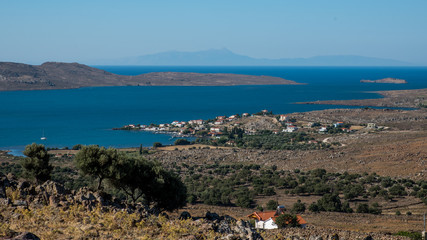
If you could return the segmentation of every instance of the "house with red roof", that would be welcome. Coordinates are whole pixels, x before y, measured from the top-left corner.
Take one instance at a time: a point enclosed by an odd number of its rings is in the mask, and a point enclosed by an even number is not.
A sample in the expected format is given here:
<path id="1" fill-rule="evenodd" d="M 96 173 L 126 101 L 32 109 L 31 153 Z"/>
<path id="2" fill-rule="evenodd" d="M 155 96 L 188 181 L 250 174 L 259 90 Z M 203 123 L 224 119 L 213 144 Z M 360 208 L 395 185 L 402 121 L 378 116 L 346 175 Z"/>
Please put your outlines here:
<path id="1" fill-rule="evenodd" d="M 255 220 L 255 228 L 260 229 L 277 229 L 278 227 L 276 223 L 275 224 L 275 219 L 281 214 L 284 212 L 284 206 L 278 206 L 277 210 L 261 212 L 255 212 L 247 216 L 248 217 Z M 300 224 L 302 228 L 306 227 L 307 223 L 300 215 L 296 215 L 298 223 Z"/>
<path id="2" fill-rule="evenodd" d="M 279 121 L 284 122 L 285 122 L 289 120 L 289 117 L 285 115 L 280 115 Z"/>

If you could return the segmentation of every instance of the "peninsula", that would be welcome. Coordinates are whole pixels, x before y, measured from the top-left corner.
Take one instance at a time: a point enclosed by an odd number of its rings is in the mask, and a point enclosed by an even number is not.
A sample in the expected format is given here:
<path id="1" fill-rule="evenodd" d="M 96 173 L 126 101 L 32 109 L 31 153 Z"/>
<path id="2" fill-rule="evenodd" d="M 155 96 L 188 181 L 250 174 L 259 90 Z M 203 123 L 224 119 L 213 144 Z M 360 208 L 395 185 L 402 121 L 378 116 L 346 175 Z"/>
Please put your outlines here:
<path id="1" fill-rule="evenodd" d="M 379 94 L 384 98 L 370 99 L 341 100 L 327 100 L 323 101 L 303 102 L 299 102 L 296 104 L 317 104 L 336 105 L 359 106 L 391 107 L 414 108 L 426 108 L 427 104 L 427 89 L 414 89 L 410 90 L 403 90 L 381 91 L 375 92 Z"/>
<path id="2" fill-rule="evenodd" d="M 198 73 L 176 72 L 155 72 L 133 76 L 115 74 L 99 69 L 76 63 L 47 62 L 40 65 L 29 65 L 20 63 L 4 62 L 0 62 L 0 91 L 29 90 L 67 89 L 84 87 L 105 86 L 222 86 L 245 85 L 276 85 L 301 84 L 296 82 L 277 77 L 218 73 Z"/>
<path id="3" fill-rule="evenodd" d="M 361 83 L 383 83 L 400 84 L 406 84 L 407 82 L 407 81 L 403 79 L 391 78 L 382 78 L 384 79 L 374 80 L 360 80 Z"/>

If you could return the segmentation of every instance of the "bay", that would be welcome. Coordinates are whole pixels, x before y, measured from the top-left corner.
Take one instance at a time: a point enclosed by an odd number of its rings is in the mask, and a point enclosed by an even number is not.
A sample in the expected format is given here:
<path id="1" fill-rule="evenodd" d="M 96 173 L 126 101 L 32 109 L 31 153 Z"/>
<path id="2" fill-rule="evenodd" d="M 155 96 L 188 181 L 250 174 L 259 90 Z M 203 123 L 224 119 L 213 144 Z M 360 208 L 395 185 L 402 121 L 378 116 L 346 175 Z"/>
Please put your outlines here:
<path id="1" fill-rule="evenodd" d="M 112 128 L 134 123 L 146 124 L 153 123 L 169 123 L 175 120 L 208 119 L 220 115 L 229 115 L 246 112 L 254 113 L 264 109 L 271 110 L 276 114 L 308 111 L 331 108 L 337 108 L 343 106 L 315 105 L 298 105 L 293 103 L 304 101 L 377 98 L 381 96 L 372 91 L 427 88 L 427 67 L 421 67 L 218 67 L 192 67 L 108 66 L 94 66 L 104 70 L 123 75 L 136 75 L 149 72 L 168 71 L 211 73 L 228 73 L 275 76 L 308 84 L 306 85 L 199 87 L 146 86 L 136 87 L 97 87 L 62 90 L 22 91 L 0 92 L 0 149 L 12 150 L 14 154 L 19 154 L 27 144 L 34 142 L 42 143 L 50 147 L 71 147 L 76 144 L 97 144 L 102 146 L 125 147 L 150 146 L 157 141 L 168 145 L 174 141 L 167 135 L 130 131 L 113 131 Z M 374 84 L 360 83 L 360 79 L 378 79 L 388 77 L 407 79 L 408 84 Z M 43 133 L 47 138 L 46 142 L 39 140 Z"/>

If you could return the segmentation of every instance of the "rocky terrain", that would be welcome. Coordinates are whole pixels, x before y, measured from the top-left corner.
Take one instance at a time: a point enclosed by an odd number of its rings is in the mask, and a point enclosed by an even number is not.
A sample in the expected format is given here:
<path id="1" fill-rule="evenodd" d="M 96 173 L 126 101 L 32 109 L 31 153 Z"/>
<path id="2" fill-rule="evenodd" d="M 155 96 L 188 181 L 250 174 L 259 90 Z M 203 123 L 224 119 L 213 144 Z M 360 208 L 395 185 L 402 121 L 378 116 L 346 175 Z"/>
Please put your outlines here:
<path id="1" fill-rule="evenodd" d="M 0 62 L 0 91 L 28 90 L 65 89 L 96 86 L 219 86 L 242 85 L 269 85 L 298 84 L 296 82 L 277 77 L 230 74 L 209 74 L 193 73 L 171 72 L 160 72 L 143 74 L 135 76 L 131 76 L 119 75 L 107 72 L 103 70 L 76 63 L 47 62 L 41 65 L 30 65 L 18 63 L 6 62 Z"/>
<path id="2" fill-rule="evenodd" d="M 361 83 L 384 83 L 401 84 L 406 84 L 407 82 L 407 81 L 403 79 L 389 78 L 383 78 L 385 79 L 373 80 L 360 80 Z"/>
<path id="3" fill-rule="evenodd" d="M 142 205 L 129 205 L 112 198 L 104 193 L 94 192 L 82 187 L 79 191 L 67 191 L 62 185 L 49 180 L 41 185 L 35 185 L 29 182 L 15 179 L 10 173 L 8 176 L 0 175 L 0 237 L 11 239 L 84 239 L 93 238 L 134 239 L 138 238 L 149 239 L 267 239 L 279 238 L 307 240 L 322 239 L 407 239 L 407 238 L 378 233 L 367 233 L 310 226 L 305 229 L 289 228 L 267 231 L 257 231 L 245 220 L 239 220 L 227 215 L 223 216 L 208 211 L 202 216 L 192 217 L 190 212 L 184 211 L 179 213 L 159 214 L 151 211 Z"/>

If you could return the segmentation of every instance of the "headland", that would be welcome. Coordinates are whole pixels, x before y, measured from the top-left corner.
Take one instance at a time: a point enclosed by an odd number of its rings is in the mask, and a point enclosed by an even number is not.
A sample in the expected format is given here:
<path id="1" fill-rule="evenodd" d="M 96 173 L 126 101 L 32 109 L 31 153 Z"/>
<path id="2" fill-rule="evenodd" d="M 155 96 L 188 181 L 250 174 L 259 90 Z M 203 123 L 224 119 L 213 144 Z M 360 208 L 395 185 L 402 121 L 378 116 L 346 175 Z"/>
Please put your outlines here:
<path id="1" fill-rule="evenodd" d="M 0 91 L 33 90 L 68 89 L 85 87 L 106 86 L 223 86 L 246 85 L 292 85 L 301 84 L 294 81 L 284 79 L 278 77 L 220 73 L 203 73 L 181 72 L 154 72 L 135 76 L 121 75 L 114 74 L 103 70 L 76 63 L 47 62 L 40 65 L 29 65 L 20 63 L 4 62 L 0 62 Z"/>

